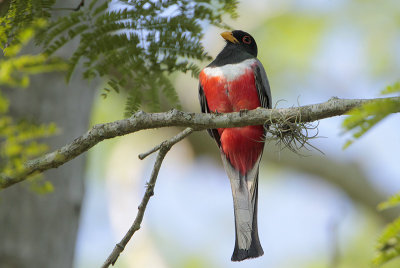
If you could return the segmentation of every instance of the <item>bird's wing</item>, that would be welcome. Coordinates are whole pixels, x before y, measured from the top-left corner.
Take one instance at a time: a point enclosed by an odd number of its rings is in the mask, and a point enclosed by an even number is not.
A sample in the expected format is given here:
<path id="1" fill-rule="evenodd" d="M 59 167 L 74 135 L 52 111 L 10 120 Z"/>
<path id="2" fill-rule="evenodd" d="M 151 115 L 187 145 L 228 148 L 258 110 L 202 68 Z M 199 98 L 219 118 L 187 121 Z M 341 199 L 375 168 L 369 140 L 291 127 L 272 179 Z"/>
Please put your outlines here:
<path id="1" fill-rule="evenodd" d="M 200 81 L 199 84 L 199 97 L 201 108 L 201 112 L 204 113 L 210 113 L 206 98 L 203 88 Z M 217 129 L 207 129 L 207 131 L 212 138 L 216 141 L 219 147 L 221 146 L 220 137 L 219 133 L 218 133 Z"/>
<path id="2" fill-rule="evenodd" d="M 254 76 L 255 74 L 255 81 L 257 89 L 258 95 L 260 101 L 261 107 L 266 108 L 272 108 L 272 101 L 269 83 L 265 70 L 263 66 L 259 60 L 257 59 L 256 63 L 253 68 Z"/>

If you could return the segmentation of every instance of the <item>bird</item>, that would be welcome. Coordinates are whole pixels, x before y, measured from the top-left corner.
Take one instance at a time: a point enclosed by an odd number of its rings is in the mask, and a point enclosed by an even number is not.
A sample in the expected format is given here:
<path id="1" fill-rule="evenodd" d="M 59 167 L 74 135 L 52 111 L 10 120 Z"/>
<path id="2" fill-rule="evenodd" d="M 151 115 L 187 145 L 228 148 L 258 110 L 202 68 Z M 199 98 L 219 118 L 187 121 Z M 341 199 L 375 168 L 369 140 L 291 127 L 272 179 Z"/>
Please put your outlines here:
<path id="1" fill-rule="evenodd" d="M 220 113 L 243 112 L 261 107 L 266 108 L 271 108 L 272 101 L 269 83 L 265 70 L 262 64 L 257 58 L 258 51 L 256 41 L 249 33 L 239 30 L 220 33 L 226 42 L 225 46 L 212 62 L 199 72 L 199 98 L 202 113 Z M 258 183 L 259 167 L 264 148 L 266 130 L 268 126 L 262 125 L 241 127 L 206 129 L 210 136 L 214 139 L 218 146 L 224 168 L 230 181 L 233 199 L 235 224 L 235 247 L 230 261 L 240 261 L 261 256 L 264 254 L 259 238 L 257 224 Z"/>

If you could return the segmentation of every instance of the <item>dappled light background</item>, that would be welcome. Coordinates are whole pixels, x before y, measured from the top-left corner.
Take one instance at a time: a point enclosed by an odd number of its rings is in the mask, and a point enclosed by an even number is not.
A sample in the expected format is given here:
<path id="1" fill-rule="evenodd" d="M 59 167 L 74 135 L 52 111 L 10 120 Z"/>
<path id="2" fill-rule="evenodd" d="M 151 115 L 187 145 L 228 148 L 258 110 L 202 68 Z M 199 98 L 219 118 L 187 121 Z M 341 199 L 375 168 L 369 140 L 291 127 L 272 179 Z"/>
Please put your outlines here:
<path id="1" fill-rule="evenodd" d="M 238 263 L 230 262 L 234 241 L 233 206 L 229 181 L 222 167 L 217 147 L 205 131 L 194 134 L 172 148 L 161 167 L 154 197 L 150 200 L 142 225 L 118 260 L 116 267 L 361 267 L 368 267 L 374 253 L 374 243 L 386 219 L 366 201 L 374 195 L 390 195 L 400 190 L 400 168 L 399 161 L 400 141 L 400 116 L 392 115 L 347 149 L 341 149 L 350 135 L 342 133 L 341 123 L 344 117 L 323 120 L 319 124 L 319 138 L 310 142 L 325 154 L 311 148 L 300 153 L 305 156 L 298 156 L 286 150 L 281 152 L 273 140 L 267 144 L 260 172 L 259 195 L 259 234 L 265 253 L 263 257 Z M 334 96 L 345 98 L 378 98 L 380 90 L 399 79 L 400 61 L 400 7 L 398 0 L 376 1 L 304 1 L 242 1 L 238 10 L 240 17 L 234 21 L 226 21 L 234 28 L 250 32 L 257 41 L 260 59 L 269 76 L 274 104 L 279 108 L 323 102 Z M 132 224 L 155 160 L 155 154 L 140 162 L 137 155 L 178 133 L 180 129 L 171 128 L 145 131 L 103 142 L 91 150 L 87 169 L 86 194 L 76 254 L 76 267 L 99 267 Z M 125 95 L 111 94 L 106 100 L 98 97 L 93 113 L 92 124 L 121 119 L 124 109 Z M 188 74 L 172 76 L 185 111 L 199 112 L 197 81 Z M 205 25 L 204 45 L 213 58 L 222 48 L 225 41 L 218 35 L 222 30 Z M 365 195 L 362 200 L 354 196 L 332 179 L 344 172 L 347 180 Z M 384 267 L 399 267 L 400 262 L 393 261 Z M 364 191 L 368 182 L 374 187 Z"/>

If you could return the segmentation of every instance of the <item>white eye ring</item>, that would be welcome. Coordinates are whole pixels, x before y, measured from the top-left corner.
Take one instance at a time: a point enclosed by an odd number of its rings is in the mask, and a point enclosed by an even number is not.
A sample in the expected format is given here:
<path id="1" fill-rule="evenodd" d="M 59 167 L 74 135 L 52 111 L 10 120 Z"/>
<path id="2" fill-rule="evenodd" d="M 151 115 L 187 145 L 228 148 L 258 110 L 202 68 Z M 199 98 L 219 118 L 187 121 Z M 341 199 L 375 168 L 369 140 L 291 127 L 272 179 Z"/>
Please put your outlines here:
<path id="1" fill-rule="evenodd" d="M 242 38 L 242 42 L 246 44 L 250 44 L 251 42 L 251 38 L 249 36 L 245 36 Z"/>

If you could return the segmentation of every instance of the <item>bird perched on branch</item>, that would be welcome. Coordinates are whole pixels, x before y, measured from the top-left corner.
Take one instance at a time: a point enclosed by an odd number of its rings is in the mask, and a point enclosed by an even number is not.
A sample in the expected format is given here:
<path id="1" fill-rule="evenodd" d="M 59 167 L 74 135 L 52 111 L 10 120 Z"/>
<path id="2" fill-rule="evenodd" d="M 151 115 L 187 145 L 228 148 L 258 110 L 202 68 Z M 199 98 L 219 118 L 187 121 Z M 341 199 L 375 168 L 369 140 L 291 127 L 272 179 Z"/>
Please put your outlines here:
<path id="1" fill-rule="evenodd" d="M 251 34 L 238 30 L 230 32 L 224 32 L 220 35 L 227 41 L 225 47 L 209 65 L 200 72 L 199 81 L 199 96 L 202 113 L 220 113 L 241 112 L 254 109 L 258 107 L 271 108 L 271 93 L 266 73 L 261 63 L 257 58 L 257 45 Z M 257 207 L 259 166 L 264 147 L 265 129 L 262 125 L 242 127 L 210 129 L 206 130 L 216 142 L 219 147 L 223 164 L 231 184 L 234 206 L 235 228 L 235 246 L 231 261 L 238 261 L 263 255 L 263 250 L 259 240 L 257 226 Z"/>

